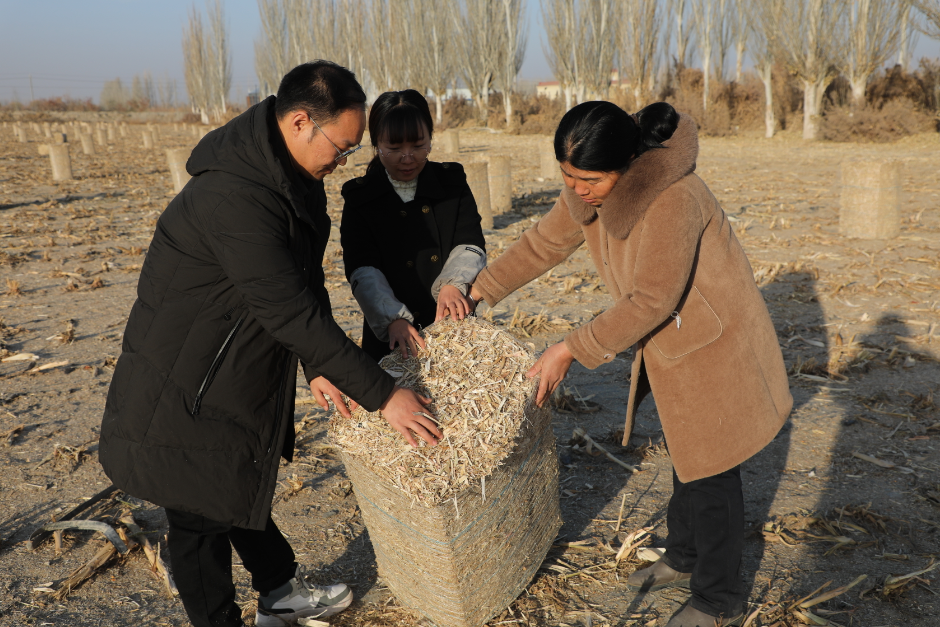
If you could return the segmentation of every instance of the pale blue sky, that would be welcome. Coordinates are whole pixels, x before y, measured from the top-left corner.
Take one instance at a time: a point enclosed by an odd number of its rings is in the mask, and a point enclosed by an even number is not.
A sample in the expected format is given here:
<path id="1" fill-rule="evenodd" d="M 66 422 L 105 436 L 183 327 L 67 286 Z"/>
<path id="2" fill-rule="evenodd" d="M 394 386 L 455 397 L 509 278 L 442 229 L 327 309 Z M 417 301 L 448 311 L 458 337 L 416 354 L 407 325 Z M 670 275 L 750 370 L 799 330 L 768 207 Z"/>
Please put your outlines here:
<path id="1" fill-rule="evenodd" d="M 0 0 L 0 101 L 10 101 L 16 94 L 21 102 L 30 100 L 30 75 L 36 98 L 66 95 L 97 100 L 104 82 L 119 76 L 128 86 L 134 75 L 149 70 L 156 82 L 169 78 L 177 80 L 180 97 L 184 96 L 181 44 L 181 32 L 193 0 Z M 256 0 L 226 0 L 233 65 L 232 101 L 243 102 L 244 95 L 256 86 L 254 67 L 254 42 L 260 29 Z M 541 27 L 538 0 L 528 0 L 529 41 L 521 77 L 525 79 L 548 79 L 550 74 L 543 50 L 544 35 Z M 914 59 L 940 56 L 940 43 L 920 36 Z"/>
<path id="2" fill-rule="evenodd" d="M 10 101 L 15 93 L 23 103 L 30 99 L 30 74 L 33 78 L 33 91 L 36 98 L 64 95 L 97 100 L 104 82 L 119 76 L 128 87 L 133 75 L 149 70 L 157 83 L 166 77 L 176 79 L 181 94 L 185 88 L 182 69 L 181 32 L 193 0 L 0 0 L 0 101 Z M 231 98 L 242 102 L 245 94 L 256 87 L 254 67 L 254 42 L 260 30 L 256 0 L 225 0 L 233 64 L 233 84 Z M 538 22 L 538 2 L 529 0 L 535 11 L 528 11 L 530 34 L 523 74 L 524 78 L 550 78 L 550 73 L 541 46 L 541 28 Z M 198 0 L 197 5 L 201 10 L 205 2 Z"/>

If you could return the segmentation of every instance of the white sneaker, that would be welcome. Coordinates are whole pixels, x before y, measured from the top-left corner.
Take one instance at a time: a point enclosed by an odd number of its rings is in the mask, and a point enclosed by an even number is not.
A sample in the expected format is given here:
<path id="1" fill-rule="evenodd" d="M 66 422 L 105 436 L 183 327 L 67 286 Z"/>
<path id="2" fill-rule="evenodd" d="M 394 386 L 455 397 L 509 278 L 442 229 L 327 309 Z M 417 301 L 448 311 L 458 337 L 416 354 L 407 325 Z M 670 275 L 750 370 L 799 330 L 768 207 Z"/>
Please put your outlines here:
<path id="1" fill-rule="evenodd" d="M 319 586 L 308 583 L 305 578 L 306 574 L 302 566 L 298 566 L 295 577 L 279 588 L 271 592 L 266 596 L 259 596 L 255 621 L 256 627 L 283 627 L 287 625 L 295 625 L 300 618 L 320 618 L 332 616 L 347 608 L 352 603 L 354 596 L 349 587 L 343 583 L 326 586 Z"/>

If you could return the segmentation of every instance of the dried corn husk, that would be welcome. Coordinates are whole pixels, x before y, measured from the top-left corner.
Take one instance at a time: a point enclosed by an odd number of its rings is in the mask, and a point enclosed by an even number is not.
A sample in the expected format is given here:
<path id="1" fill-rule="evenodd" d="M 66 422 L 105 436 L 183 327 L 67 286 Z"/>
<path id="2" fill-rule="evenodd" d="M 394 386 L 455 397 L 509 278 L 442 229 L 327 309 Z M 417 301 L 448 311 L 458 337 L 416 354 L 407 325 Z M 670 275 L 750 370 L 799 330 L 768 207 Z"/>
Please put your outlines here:
<path id="1" fill-rule="evenodd" d="M 396 352 L 385 357 L 380 365 L 396 378 L 399 386 L 410 389 L 433 400 L 429 411 L 439 423 L 444 436 L 436 447 L 432 447 L 419 440 L 420 448 L 412 448 L 383 418 L 380 411 L 370 413 L 359 407 L 349 421 L 336 412 L 330 422 L 331 435 L 339 447 L 384 480 L 396 486 L 417 503 L 430 507 L 446 502 L 470 485 L 478 485 L 500 465 L 512 451 L 535 390 L 536 380 L 526 378 L 525 374 L 535 362 L 535 356 L 512 335 L 479 318 L 471 318 L 461 321 L 443 320 L 424 331 L 426 346 L 417 356 L 404 359 Z"/>

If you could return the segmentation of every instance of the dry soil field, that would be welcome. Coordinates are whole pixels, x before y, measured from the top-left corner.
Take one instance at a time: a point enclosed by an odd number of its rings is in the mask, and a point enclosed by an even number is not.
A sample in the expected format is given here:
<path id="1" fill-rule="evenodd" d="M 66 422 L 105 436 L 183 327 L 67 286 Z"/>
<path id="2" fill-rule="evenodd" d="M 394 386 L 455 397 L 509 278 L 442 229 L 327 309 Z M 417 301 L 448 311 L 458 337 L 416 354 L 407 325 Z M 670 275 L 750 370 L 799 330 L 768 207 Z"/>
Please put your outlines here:
<path id="1" fill-rule="evenodd" d="M 796 625 L 813 619 L 867 627 L 940 624 L 940 569 L 903 577 L 932 567 L 940 548 L 940 142 L 936 133 L 886 145 L 806 143 L 793 137 L 702 139 L 698 171 L 732 217 L 774 319 L 791 377 L 795 406 L 791 419 L 770 447 L 744 465 L 747 517 L 744 574 L 755 625 Z M 110 485 L 97 463 L 97 434 L 110 376 L 155 221 L 172 196 L 163 149 L 193 144 L 191 133 L 161 124 L 156 149 L 142 148 L 138 125 L 90 158 L 72 137 L 73 181 L 55 184 L 34 132 L 29 143 L 16 143 L 9 127 L 0 129 L 0 336 L 4 357 L 31 352 L 37 361 L 3 360 L 0 373 L 0 625 L 187 625 L 181 603 L 167 597 L 140 549 L 110 563 L 62 600 L 48 592 L 97 552 L 103 542 L 92 532 L 66 532 L 59 556 L 51 539 L 32 552 L 25 543 L 34 530 Z M 623 354 L 612 364 L 591 372 L 575 364 L 553 415 L 561 466 L 563 530 L 529 589 L 490 625 L 663 625 L 687 596 L 678 590 L 638 596 L 625 590 L 624 579 L 642 563 L 632 550 L 618 563 L 613 556 L 633 532 L 648 528 L 643 545 L 658 546 L 665 538 L 665 508 L 671 489 L 671 471 L 653 402 L 645 402 L 630 447 L 619 447 L 631 355 Z M 297 381 L 297 462 L 283 467 L 273 515 L 298 554 L 323 582 L 342 579 L 354 585 L 359 601 L 332 622 L 337 625 L 421 625 L 421 617 L 399 606 L 377 576 L 374 555 L 342 466 L 326 438 L 326 414 L 312 404 L 302 378 Z M 609 298 L 593 274 L 585 251 L 486 313 L 541 349 L 608 306 Z M 846 240 L 838 235 L 839 163 L 857 156 L 901 159 L 904 163 L 901 236 L 885 241 Z M 561 183 L 538 179 L 538 137 L 462 131 L 460 161 L 495 153 L 513 157 L 514 209 L 498 217 L 486 241 L 494 256 L 550 207 Z M 338 322 L 356 337 L 363 322 L 343 276 L 337 229 L 333 230 L 325 265 Z M 129 509 L 155 546 L 165 547 L 166 522 L 160 509 L 126 494 L 103 504 L 99 521 Z M 326 181 L 335 225 L 339 222 L 341 182 L 364 171 L 362 164 L 341 168 Z M 613 454 L 643 470 L 633 475 L 571 437 L 578 426 Z M 864 576 L 868 577 L 832 599 L 804 608 L 795 603 L 830 582 L 826 592 Z M 254 617 L 254 600 L 245 569 L 235 568 L 246 617 Z"/>

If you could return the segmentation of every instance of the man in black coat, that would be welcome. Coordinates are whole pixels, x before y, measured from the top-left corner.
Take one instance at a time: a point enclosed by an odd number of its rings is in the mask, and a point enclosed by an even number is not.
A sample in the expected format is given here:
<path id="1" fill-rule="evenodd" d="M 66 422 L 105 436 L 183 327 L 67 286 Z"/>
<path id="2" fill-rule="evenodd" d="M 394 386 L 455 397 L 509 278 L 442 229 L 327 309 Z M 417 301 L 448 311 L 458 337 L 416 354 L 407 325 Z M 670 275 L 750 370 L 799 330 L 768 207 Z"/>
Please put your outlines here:
<path id="1" fill-rule="evenodd" d="M 355 345 L 333 320 L 321 263 L 331 227 L 322 180 L 359 147 L 365 124 L 365 95 L 351 72 L 329 61 L 300 65 L 285 76 L 277 93 L 207 136 L 195 148 L 186 167 L 193 178 L 160 216 L 141 274 L 106 405 L 100 439 L 100 460 L 106 473 L 120 489 L 165 507 L 169 523 L 168 548 L 180 596 L 191 620 L 196 627 L 242 625 L 231 575 L 231 545 L 236 549 L 259 594 L 257 626 L 290 624 L 301 617 L 329 616 L 348 606 L 353 597 L 346 585 L 310 586 L 270 515 L 280 456 L 292 460 L 294 392 L 298 358 L 317 400 L 325 406 L 328 395 L 342 414 L 349 417 L 342 393 L 371 411 L 381 409 L 387 421 L 414 445 L 413 432 L 433 445 L 441 435 L 432 421 L 421 415 L 428 401 L 394 385 L 394 381 Z"/>

